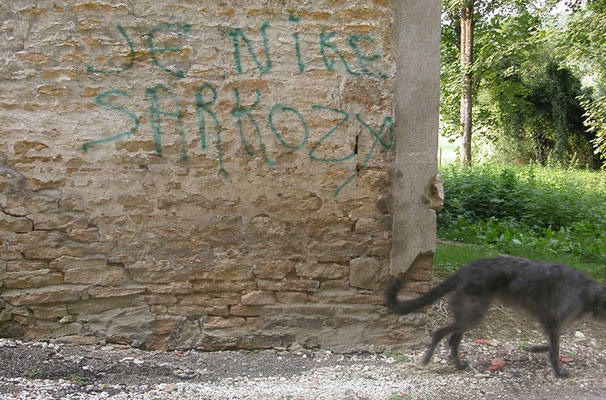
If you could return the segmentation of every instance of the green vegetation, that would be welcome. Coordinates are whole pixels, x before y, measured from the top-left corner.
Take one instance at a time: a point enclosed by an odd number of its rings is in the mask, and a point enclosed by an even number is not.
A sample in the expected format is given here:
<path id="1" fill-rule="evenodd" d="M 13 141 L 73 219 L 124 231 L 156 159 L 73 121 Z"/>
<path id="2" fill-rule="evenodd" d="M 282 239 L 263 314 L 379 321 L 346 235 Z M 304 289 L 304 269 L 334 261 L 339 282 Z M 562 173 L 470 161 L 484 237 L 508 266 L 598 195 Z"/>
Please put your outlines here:
<path id="1" fill-rule="evenodd" d="M 476 259 L 490 257 L 498 255 L 497 251 L 471 244 L 457 243 L 453 244 L 438 245 L 434 258 L 434 274 L 438 277 L 442 278 L 455 272 L 461 266 Z"/>
<path id="2" fill-rule="evenodd" d="M 557 169 L 532 166 L 524 167 L 504 167 L 484 165 L 478 167 L 462 169 L 454 166 L 442 168 L 445 196 L 445 207 L 438 215 L 438 235 L 440 239 L 465 243 L 465 245 L 454 245 L 440 246 L 436 254 L 436 270 L 438 275 L 446 275 L 462 264 L 476 258 L 500 253 L 531 258 L 562 262 L 576 267 L 599 279 L 606 279 L 606 176 L 603 172 Z"/>
<path id="3" fill-rule="evenodd" d="M 404 362 L 408 362 L 410 361 L 410 357 L 408 355 L 392 351 L 392 350 L 387 349 L 383 352 L 383 356 L 387 358 L 393 358 L 394 361 L 399 363 Z"/>
<path id="4" fill-rule="evenodd" d="M 441 53 L 442 57 L 441 84 L 440 128 L 442 135 L 452 140 L 462 135 L 461 118 L 461 95 L 464 85 L 463 75 L 472 74 L 473 80 L 471 91 L 472 102 L 473 138 L 483 140 L 490 145 L 493 160 L 499 162 L 533 163 L 565 167 L 606 168 L 606 64 L 603 56 L 606 43 L 606 2 L 602 0 L 532 1 L 510 0 L 443 0 Z M 462 10 L 470 5 L 473 9 L 473 63 L 466 71 L 461 66 Z M 475 163 L 481 155 L 476 153 L 473 157 Z"/>
<path id="5" fill-rule="evenodd" d="M 73 373 L 75 374 L 71 374 L 69 379 L 74 383 L 79 385 L 84 384 L 87 380 L 88 379 L 84 376 L 77 374 Z"/>

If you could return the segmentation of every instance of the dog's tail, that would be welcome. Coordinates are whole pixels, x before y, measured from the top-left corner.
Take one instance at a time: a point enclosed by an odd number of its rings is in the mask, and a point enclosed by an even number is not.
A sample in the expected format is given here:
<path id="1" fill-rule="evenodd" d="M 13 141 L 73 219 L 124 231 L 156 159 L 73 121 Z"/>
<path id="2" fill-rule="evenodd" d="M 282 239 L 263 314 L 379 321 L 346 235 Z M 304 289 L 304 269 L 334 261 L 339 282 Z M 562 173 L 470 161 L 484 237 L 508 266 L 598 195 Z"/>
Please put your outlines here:
<path id="1" fill-rule="evenodd" d="M 431 304 L 450 291 L 456 286 L 456 280 L 454 276 L 450 276 L 441 283 L 422 296 L 411 300 L 403 301 L 398 300 L 397 296 L 399 290 L 402 286 L 402 282 L 398 278 L 393 278 L 388 284 L 385 294 L 385 304 L 392 313 L 399 314 L 408 314 L 425 306 Z"/>

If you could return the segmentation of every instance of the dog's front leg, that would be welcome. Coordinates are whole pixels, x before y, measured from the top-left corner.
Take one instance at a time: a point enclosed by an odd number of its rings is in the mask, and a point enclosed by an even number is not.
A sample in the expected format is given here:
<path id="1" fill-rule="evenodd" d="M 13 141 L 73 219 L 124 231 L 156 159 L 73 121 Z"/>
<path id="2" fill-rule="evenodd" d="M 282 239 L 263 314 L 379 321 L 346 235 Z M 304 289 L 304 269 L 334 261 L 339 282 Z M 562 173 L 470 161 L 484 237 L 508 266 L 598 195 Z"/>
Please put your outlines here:
<path id="1" fill-rule="evenodd" d="M 559 352 L 560 338 L 560 328 L 553 328 L 549 330 L 550 349 L 549 352 L 550 357 L 550 361 L 555 373 L 556 377 L 561 378 L 565 378 L 569 376 L 568 372 L 560 368 Z"/>

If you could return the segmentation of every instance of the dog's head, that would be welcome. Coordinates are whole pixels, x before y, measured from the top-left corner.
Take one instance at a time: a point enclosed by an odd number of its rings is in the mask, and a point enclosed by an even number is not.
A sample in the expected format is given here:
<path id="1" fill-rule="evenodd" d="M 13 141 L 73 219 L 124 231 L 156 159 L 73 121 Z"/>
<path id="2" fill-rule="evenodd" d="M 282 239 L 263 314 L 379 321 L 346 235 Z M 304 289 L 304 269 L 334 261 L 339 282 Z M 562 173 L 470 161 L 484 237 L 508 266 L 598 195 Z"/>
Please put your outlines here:
<path id="1" fill-rule="evenodd" d="M 602 321 L 606 321 L 606 284 L 598 288 L 594 296 L 593 309 L 593 317 Z"/>

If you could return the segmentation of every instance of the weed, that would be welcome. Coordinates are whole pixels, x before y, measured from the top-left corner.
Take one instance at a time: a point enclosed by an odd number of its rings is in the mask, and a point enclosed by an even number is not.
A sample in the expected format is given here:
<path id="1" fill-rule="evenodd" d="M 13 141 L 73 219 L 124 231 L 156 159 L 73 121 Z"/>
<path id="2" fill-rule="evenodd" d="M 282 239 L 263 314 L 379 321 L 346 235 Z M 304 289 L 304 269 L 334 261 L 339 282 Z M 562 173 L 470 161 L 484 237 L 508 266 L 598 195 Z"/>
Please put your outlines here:
<path id="1" fill-rule="evenodd" d="M 410 357 L 407 355 L 389 350 L 390 349 L 387 349 L 383 352 L 383 356 L 387 358 L 393 358 L 396 362 L 400 363 L 401 362 L 410 362 Z"/>
<path id="2" fill-rule="evenodd" d="M 86 381 L 86 377 L 81 375 L 75 374 L 71 374 L 70 376 L 70 380 L 73 382 L 77 384 L 81 384 L 85 382 Z"/>
<path id="3" fill-rule="evenodd" d="M 41 370 L 35 369 L 36 370 L 31 370 L 26 373 L 26 375 L 30 378 L 34 378 L 42 376 L 42 372 Z"/>

